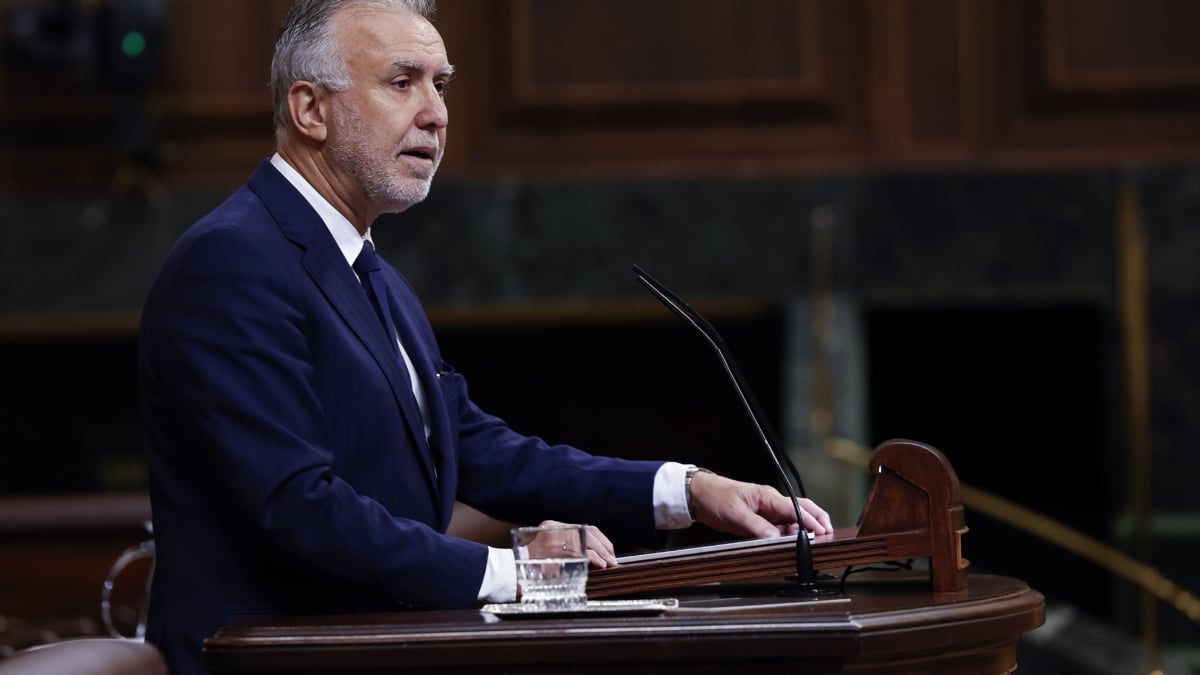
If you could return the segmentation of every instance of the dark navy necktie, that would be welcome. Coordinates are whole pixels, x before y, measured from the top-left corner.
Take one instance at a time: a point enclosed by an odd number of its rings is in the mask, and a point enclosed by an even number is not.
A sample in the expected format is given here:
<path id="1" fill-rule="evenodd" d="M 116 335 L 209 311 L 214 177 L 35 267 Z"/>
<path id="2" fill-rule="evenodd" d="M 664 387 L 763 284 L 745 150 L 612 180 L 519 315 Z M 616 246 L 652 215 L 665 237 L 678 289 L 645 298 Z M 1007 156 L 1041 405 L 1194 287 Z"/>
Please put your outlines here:
<path id="1" fill-rule="evenodd" d="M 371 242 L 364 239 L 362 250 L 353 264 L 353 268 L 357 274 L 363 287 L 388 335 L 389 341 L 399 362 L 403 379 L 411 388 L 416 372 L 410 372 L 400 349 L 396 327 L 392 320 L 386 287 L 381 277 L 381 267 Z M 428 423 L 425 419 L 425 412 L 414 390 L 413 401 L 420 417 L 414 418 L 423 421 L 426 438 L 428 440 Z M 438 473 L 436 460 L 431 460 L 430 464 L 435 481 Z"/>
<path id="2" fill-rule="evenodd" d="M 385 286 L 381 278 L 381 267 L 372 244 L 369 240 L 364 240 L 362 249 L 353 266 L 363 287 L 388 335 L 392 348 L 398 352 L 398 339 L 397 332 L 390 313 Z"/>

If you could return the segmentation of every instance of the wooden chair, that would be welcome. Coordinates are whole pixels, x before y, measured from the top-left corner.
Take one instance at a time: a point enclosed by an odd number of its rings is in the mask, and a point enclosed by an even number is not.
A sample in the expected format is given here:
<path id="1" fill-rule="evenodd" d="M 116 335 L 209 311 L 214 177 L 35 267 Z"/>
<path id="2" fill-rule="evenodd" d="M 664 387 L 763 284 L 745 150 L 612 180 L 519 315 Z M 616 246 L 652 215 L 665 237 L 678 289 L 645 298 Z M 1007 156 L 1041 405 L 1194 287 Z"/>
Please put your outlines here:
<path id="1" fill-rule="evenodd" d="M 21 650 L 0 662 L 0 675 L 168 675 L 169 671 L 161 654 L 153 645 L 141 641 L 110 638 L 83 638 L 43 644 Z"/>

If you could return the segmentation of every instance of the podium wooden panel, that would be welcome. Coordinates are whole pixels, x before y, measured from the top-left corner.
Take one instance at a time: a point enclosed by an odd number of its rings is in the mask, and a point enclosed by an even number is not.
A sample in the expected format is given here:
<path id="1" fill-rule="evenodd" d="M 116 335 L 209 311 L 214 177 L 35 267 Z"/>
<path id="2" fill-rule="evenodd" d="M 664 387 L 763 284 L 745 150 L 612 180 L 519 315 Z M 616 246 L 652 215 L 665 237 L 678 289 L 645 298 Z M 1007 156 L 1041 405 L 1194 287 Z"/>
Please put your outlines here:
<path id="1" fill-rule="evenodd" d="M 897 580 L 894 576 L 850 583 L 844 594 L 816 602 L 780 604 L 772 584 L 715 587 L 705 596 L 679 594 L 681 610 L 648 617 L 582 617 L 563 619 L 504 619 L 476 610 L 413 612 L 255 620 L 232 623 L 205 642 L 205 662 L 211 673 L 454 673 L 458 674 L 511 673 L 785 673 L 804 675 L 825 673 L 965 675 L 1010 673 L 1016 666 L 1016 645 L 1021 635 L 1044 622 L 1044 597 L 1017 579 L 972 573 L 961 590 L 948 592 L 931 590 L 927 577 Z M 697 606 L 717 596 L 719 591 L 735 591 L 734 610 L 699 611 Z"/>
<path id="2" fill-rule="evenodd" d="M 878 446 L 869 465 L 875 479 L 857 527 L 840 529 L 813 539 L 810 554 L 813 570 L 827 570 L 925 558 L 929 564 L 929 580 L 934 591 L 956 591 L 964 588 L 969 563 L 962 555 L 961 536 L 967 531 L 958 478 L 946 456 L 932 446 L 907 439 L 892 439 Z M 701 584 L 780 576 L 798 571 L 797 560 L 802 558 L 794 536 L 790 543 L 766 539 L 728 550 L 678 549 L 653 554 L 649 559 L 625 558 L 619 566 L 591 571 L 588 581 L 588 596 L 592 598 L 626 595 L 640 595 Z"/>

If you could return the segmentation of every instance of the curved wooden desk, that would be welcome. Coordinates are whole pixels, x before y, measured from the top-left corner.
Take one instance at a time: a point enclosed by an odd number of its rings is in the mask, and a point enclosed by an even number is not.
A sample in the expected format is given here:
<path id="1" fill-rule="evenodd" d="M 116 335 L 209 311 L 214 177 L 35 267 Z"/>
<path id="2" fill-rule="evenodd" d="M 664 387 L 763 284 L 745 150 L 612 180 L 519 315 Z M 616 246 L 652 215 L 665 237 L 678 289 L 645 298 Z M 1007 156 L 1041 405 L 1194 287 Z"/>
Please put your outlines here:
<path id="1" fill-rule="evenodd" d="M 926 578 L 852 582 L 845 594 L 817 602 L 766 605 L 776 597 L 762 592 L 738 596 L 731 611 L 696 610 L 706 600 L 700 596 L 679 596 L 682 609 L 656 616 L 553 619 L 504 619 L 476 610 L 396 613 L 246 621 L 228 625 L 205 643 L 205 662 L 212 673 L 566 673 L 573 672 L 649 674 L 676 673 L 816 673 L 996 675 L 1016 668 L 1016 646 L 1021 635 L 1044 622 L 1044 597 L 1017 579 L 972 573 L 960 591 L 932 591 Z"/>

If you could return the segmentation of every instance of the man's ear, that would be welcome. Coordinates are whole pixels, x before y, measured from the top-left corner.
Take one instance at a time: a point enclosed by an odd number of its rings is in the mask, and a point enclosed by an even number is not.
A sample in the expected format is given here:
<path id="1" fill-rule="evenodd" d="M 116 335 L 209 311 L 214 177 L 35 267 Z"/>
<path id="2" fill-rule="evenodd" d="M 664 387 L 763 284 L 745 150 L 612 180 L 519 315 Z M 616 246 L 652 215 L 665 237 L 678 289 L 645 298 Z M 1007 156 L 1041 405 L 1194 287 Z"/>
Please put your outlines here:
<path id="1" fill-rule="evenodd" d="M 298 134 L 311 140 L 323 143 L 327 136 L 326 119 L 326 107 L 328 103 L 328 97 L 324 95 L 324 91 L 311 82 L 301 80 L 293 83 L 288 92 L 288 107 L 292 125 Z"/>

